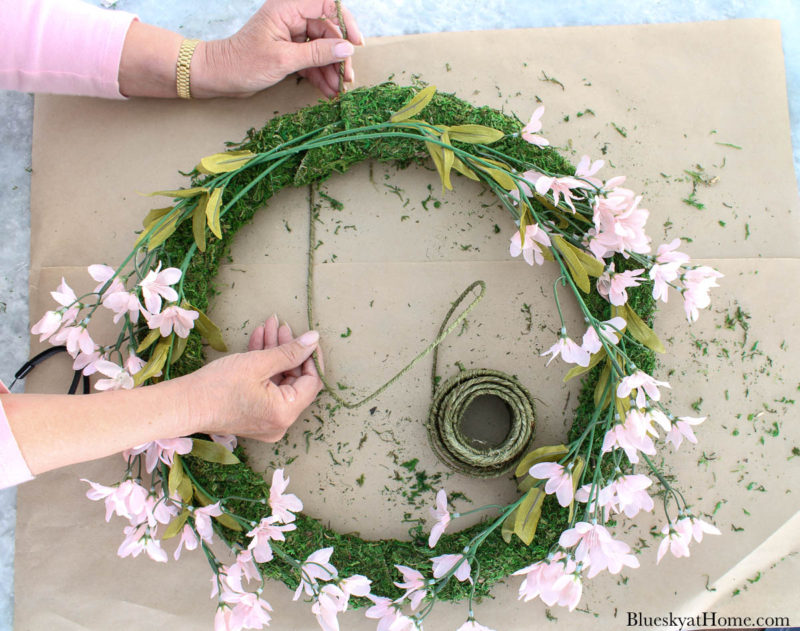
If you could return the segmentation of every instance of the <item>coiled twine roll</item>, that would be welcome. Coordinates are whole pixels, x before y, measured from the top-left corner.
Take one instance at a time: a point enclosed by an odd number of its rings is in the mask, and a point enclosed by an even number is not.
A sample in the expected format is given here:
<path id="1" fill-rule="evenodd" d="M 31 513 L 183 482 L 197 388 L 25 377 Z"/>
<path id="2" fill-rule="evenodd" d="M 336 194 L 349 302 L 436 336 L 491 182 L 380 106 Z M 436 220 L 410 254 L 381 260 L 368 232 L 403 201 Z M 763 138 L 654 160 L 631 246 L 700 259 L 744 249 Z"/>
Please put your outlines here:
<path id="1" fill-rule="evenodd" d="M 502 372 L 488 369 L 468 369 L 460 372 L 436 388 L 427 423 L 429 441 L 434 451 L 443 462 L 456 471 L 470 476 L 483 478 L 496 477 L 508 472 L 526 452 L 533 438 L 535 421 L 533 397 L 515 378 Z M 471 403 L 479 396 L 496 396 L 506 404 L 510 417 L 510 429 L 503 441 L 495 446 L 481 447 L 463 433 L 461 425 L 464 414 Z"/>

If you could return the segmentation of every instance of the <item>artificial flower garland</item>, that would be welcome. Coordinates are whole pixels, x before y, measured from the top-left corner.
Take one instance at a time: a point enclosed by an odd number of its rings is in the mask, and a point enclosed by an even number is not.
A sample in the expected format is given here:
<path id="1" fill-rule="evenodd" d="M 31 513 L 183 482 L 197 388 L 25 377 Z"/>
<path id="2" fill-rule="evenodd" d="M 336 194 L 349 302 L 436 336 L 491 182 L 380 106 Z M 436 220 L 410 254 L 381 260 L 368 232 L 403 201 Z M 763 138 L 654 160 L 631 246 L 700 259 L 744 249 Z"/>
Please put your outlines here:
<path id="1" fill-rule="evenodd" d="M 538 108 L 527 124 L 489 108 L 474 107 L 450 95 L 384 84 L 271 120 L 234 150 L 206 157 L 197 165 L 190 188 L 156 193 L 173 199 L 173 205 L 150 212 L 132 252 L 117 268 L 93 264 L 88 271 L 98 283 L 94 291 L 79 298 L 64 281 L 52 295 L 61 307 L 47 312 L 31 331 L 54 344 L 65 344 L 78 371 L 101 374 L 96 389 L 128 388 L 189 373 L 203 364 L 201 336 L 216 349 L 225 349 L 219 329 L 204 315 L 218 266 L 238 228 L 280 188 L 316 183 L 365 159 L 392 161 L 401 166 L 432 159 L 445 189 L 451 189 L 453 172 L 487 185 L 520 226 L 510 238 L 510 253 L 535 266 L 550 260 L 562 270 L 553 290 L 560 315 L 559 288 L 571 290 L 588 324 L 579 345 L 564 328 L 546 355 L 575 365 L 564 378 L 583 376 L 580 404 L 566 444 L 539 447 L 521 458 L 515 470 L 521 497 L 506 507 L 487 507 L 488 520 L 459 533 L 444 534 L 453 518 L 443 489 L 436 494 L 429 537 L 417 532 L 411 541 L 362 542 L 358 537 L 333 533 L 302 513 L 302 500 L 287 492 L 288 479 L 276 469 L 269 486 L 240 460 L 245 456 L 232 436 L 168 438 L 128 450 L 124 480 L 113 487 L 90 482 L 89 498 L 105 501 L 107 521 L 114 513 L 128 521 L 119 556 L 146 554 L 158 562 L 168 561 L 162 542 L 176 537 L 175 560 L 186 550 L 202 549 L 213 571 L 212 597 L 218 598 L 216 630 L 258 629 L 270 623 L 272 607 L 261 597 L 264 580 L 277 577 L 307 597 L 323 631 L 337 631 L 337 613 L 366 604 L 380 631 L 419 630 L 437 600 L 468 598 L 467 618 L 458 631 L 488 630 L 474 619 L 472 601 L 510 573 L 523 576 L 519 598 L 576 608 L 585 578 L 640 565 L 627 543 L 614 538 L 604 525 L 619 513 L 629 518 L 654 508 L 651 477 L 631 471 L 641 461 L 662 486 L 666 522 L 657 555 L 689 556 L 689 543 L 719 530 L 694 516 L 682 495 L 652 461 L 659 437 L 678 448 L 683 440 L 696 441 L 692 428 L 704 419 L 673 416 L 661 402 L 660 389 L 669 385 L 652 377 L 653 353 L 665 350 L 650 326 L 655 302 L 678 290 L 690 322 L 709 304 L 709 292 L 721 275 L 709 267 L 692 265 L 676 240 L 655 250 L 644 230 L 648 212 L 619 176 L 605 181 L 595 176 L 604 163 L 584 157 L 575 168 L 561 158 L 541 135 L 543 107 Z M 99 308 L 109 309 L 122 328 L 116 343 L 98 346 L 86 327 Z M 209 547 L 216 533 L 235 553 L 235 561 L 225 565 Z"/>

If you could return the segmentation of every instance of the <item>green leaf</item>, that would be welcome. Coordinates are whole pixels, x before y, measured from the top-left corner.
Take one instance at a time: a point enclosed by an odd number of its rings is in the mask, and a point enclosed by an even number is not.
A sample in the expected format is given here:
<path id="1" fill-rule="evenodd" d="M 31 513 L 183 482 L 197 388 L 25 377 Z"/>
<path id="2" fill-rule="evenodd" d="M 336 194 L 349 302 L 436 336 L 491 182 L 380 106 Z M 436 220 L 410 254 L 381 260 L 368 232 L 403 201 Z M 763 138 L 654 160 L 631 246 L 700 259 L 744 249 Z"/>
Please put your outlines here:
<path id="1" fill-rule="evenodd" d="M 195 242 L 198 248 L 201 252 L 205 252 L 206 248 L 206 237 L 205 233 L 206 223 L 205 208 L 203 204 L 198 203 L 193 212 L 192 219 L 192 229 Z"/>
<path id="2" fill-rule="evenodd" d="M 503 539 L 507 544 L 510 543 L 514 532 L 514 526 L 516 518 L 516 515 L 520 507 L 511 512 L 509 515 L 504 521 L 501 527 L 501 535 Z"/>
<path id="3" fill-rule="evenodd" d="M 466 124 L 449 127 L 448 130 L 451 140 L 465 143 L 476 144 L 490 144 L 503 138 L 505 134 L 498 130 L 487 126 L 475 124 Z"/>
<path id="4" fill-rule="evenodd" d="M 228 152 L 212 154 L 201 159 L 200 163 L 196 166 L 196 170 L 204 174 L 210 175 L 231 172 L 243 167 L 257 155 L 247 150 L 237 150 Z"/>
<path id="5" fill-rule="evenodd" d="M 545 446 L 534 449 L 523 457 L 517 465 L 515 472 L 515 477 L 521 477 L 527 474 L 529 469 L 534 465 L 541 462 L 550 462 L 558 460 L 569 452 L 568 447 L 560 443 L 559 445 Z"/>
<path id="6" fill-rule="evenodd" d="M 222 238 L 220 222 L 220 215 L 221 209 L 223 188 L 214 188 L 209 194 L 206 199 L 205 212 L 208 226 L 211 231 L 218 239 Z"/>
<path id="7" fill-rule="evenodd" d="M 443 190 L 445 186 L 444 165 L 443 151 L 441 146 L 435 143 L 429 141 L 425 141 L 425 145 L 429 152 L 442 182 Z"/>
<path id="8" fill-rule="evenodd" d="M 575 366 L 567 373 L 563 379 L 564 383 L 575 377 L 586 373 L 599 363 L 607 354 L 604 348 L 602 348 L 591 356 L 589 364 L 585 367 L 581 366 Z"/>
<path id="9" fill-rule="evenodd" d="M 443 155 L 443 184 L 446 189 L 451 190 L 453 189 L 450 178 L 450 174 L 453 167 L 455 156 L 453 150 L 446 147 L 442 147 Z M 442 142 L 449 146 L 450 142 L 449 136 L 446 130 L 441 137 Z"/>
<path id="10" fill-rule="evenodd" d="M 576 285 L 585 293 L 589 293 L 591 288 L 587 272 L 582 263 L 575 253 L 573 248 L 559 235 L 553 235 L 552 240 L 556 247 L 563 256 L 568 268 Z"/>
<path id="11" fill-rule="evenodd" d="M 604 273 L 605 269 L 604 263 L 582 249 L 575 246 L 559 236 L 558 237 L 568 251 L 569 250 L 582 265 L 587 274 L 591 276 L 598 277 Z"/>
<path id="12" fill-rule="evenodd" d="M 176 363 L 180 358 L 184 352 L 186 348 L 188 341 L 188 336 L 185 338 L 179 337 L 181 336 L 174 335 L 174 339 L 172 349 L 172 353 L 170 361 L 171 365 Z"/>
<path id="13" fill-rule="evenodd" d="M 401 122 L 411 118 L 421 112 L 428 104 L 432 99 L 436 91 L 435 86 L 431 85 L 422 89 L 415 95 L 399 110 L 390 117 L 390 122 Z"/>
<path id="14" fill-rule="evenodd" d="M 482 158 L 483 161 L 496 165 L 501 168 L 495 168 L 489 167 L 477 161 L 472 162 L 473 166 L 485 172 L 501 186 L 506 190 L 511 191 L 518 189 L 514 180 L 508 173 L 511 170 L 509 166 L 501 162 L 487 158 Z"/>
<path id="15" fill-rule="evenodd" d="M 143 196 L 166 196 L 174 198 L 189 198 L 194 197 L 202 193 L 207 192 L 207 189 L 203 187 L 194 187 L 187 189 L 165 190 L 146 194 Z"/>
<path id="16" fill-rule="evenodd" d="M 163 224 L 154 232 L 150 236 L 147 245 L 149 251 L 151 251 L 163 244 L 176 230 L 181 216 L 181 212 L 177 211 L 173 215 L 169 216 Z M 143 234 L 147 236 L 148 229 Z"/>
<path id="17" fill-rule="evenodd" d="M 609 404 L 611 399 L 607 396 L 604 396 L 606 388 L 610 378 L 611 372 L 611 360 L 609 357 L 600 375 L 593 396 L 595 407 L 600 409 L 602 412 Z M 613 397 L 613 392 L 611 394 Z"/>
<path id="18" fill-rule="evenodd" d="M 155 209 L 150 210 L 143 220 L 142 224 L 146 228 L 150 227 L 154 223 L 171 211 L 174 207 L 170 206 L 170 207 Z"/>
<path id="19" fill-rule="evenodd" d="M 663 344 L 654 332 L 639 316 L 627 303 L 616 310 L 618 314 L 626 320 L 627 326 L 627 332 L 631 334 L 634 338 L 652 350 L 659 353 L 665 353 L 665 348 Z"/>
<path id="20" fill-rule="evenodd" d="M 229 515 L 224 513 L 219 516 L 214 516 L 214 519 L 218 521 L 222 525 L 230 529 L 238 532 L 242 531 L 241 525 Z M 211 500 L 203 493 L 195 487 L 195 496 L 198 502 L 203 506 L 207 506 L 212 504 Z"/>
<path id="21" fill-rule="evenodd" d="M 170 344 L 168 338 L 161 338 L 151 355 L 149 360 L 133 377 L 135 386 L 140 386 L 143 382 L 159 373 L 166 362 Z"/>
<path id="22" fill-rule="evenodd" d="M 576 491 L 585 465 L 585 461 L 581 456 L 577 456 L 574 461 L 571 477 L 572 478 L 573 498 L 569 506 L 568 522 L 571 523 L 573 518 L 575 502 L 574 495 Z"/>
<path id="23" fill-rule="evenodd" d="M 148 334 L 142 341 L 136 349 L 136 354 L 139 354 L 151 346 L 160 336 L 160 332 L 158 328 L 151 330 Z"/>
<path id="24" fill-rule="evenodd" d="M 209 462 L 226 465 L 238 464 L 240 461 L 236 456 L 223 445 L 212 441 L 194 438 L 193 440 L 193 447 L 190 455 Z"/>
<path id="25" fill-rule="evenodd" d="M 173 458 L 173 464 L 170 470 L 168 481 L 169 495 L 172 496 L 177 492 L 181 499 L 186 503 L 190 503 L 193 495 L 193 489 L 191 481 L 185 472 L 182 460 L 179 454 L 175 454 Z"/>
<path id="26" fill-rule="evenodd" d="M 180 514 L 170 521 L 161 537 L 161 541 L 169 539 L 179 534 L 183 528 L 190 514 L 188 510 L 184 509 Z"/>
<path id="27" fill-rule="evenodd" d="M 460 173 L 470 179 L 476 181 L 480 181 L 480 179 L 474 171 L 467 166 L 456 156 L 454 156 L 453 168 Z"/>
<path id="28" fill-rule="evenodd" d="M 203 338 L 207 340 L 213 349 L 223 352 L 227 352 L 227 347 L 222 336 L 221 331 L 218 326 L 211 321 L 201 310 L 186 302 L 181 305 L 185 308 L 192 310 L 198 313 L 198 317 L 195 322 L 194 327 Z"/>
<path id="29" fill-rule="evenodd" d="M 526 494 L 516 512 L 514 527 L 514 533 L 527 545 L 531 544 L 535 535 L 541 515 L 542 507 L 545 494 L 539 487 L 530 489 Z"/>

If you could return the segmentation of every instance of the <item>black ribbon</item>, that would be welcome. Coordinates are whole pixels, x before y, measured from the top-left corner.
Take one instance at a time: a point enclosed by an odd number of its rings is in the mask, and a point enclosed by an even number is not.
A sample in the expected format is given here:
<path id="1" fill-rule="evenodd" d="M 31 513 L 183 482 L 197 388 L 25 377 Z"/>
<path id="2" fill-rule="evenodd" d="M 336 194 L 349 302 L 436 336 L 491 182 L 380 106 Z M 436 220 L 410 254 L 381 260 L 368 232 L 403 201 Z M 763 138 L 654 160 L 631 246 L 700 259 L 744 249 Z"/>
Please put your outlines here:
<path id="1" fill-rule="evenodd" d="M 9 388 L 10 391 L 17 381 L 23 379 L 38 365 L 50 358 L 62 352 L 66 352 L 66 345 L 51 347 L 39 353 L 27 361 L 23 365 L 14 375 L 14 380 Z M 82 374 L 82 370 L 75 370 L 71 384 L 68 390 L 68 394 L 76 394 L 81 381 L 83 382 L 83 394 L 89 394 L 90 390 L 90 381 L 88 376 Z"/>

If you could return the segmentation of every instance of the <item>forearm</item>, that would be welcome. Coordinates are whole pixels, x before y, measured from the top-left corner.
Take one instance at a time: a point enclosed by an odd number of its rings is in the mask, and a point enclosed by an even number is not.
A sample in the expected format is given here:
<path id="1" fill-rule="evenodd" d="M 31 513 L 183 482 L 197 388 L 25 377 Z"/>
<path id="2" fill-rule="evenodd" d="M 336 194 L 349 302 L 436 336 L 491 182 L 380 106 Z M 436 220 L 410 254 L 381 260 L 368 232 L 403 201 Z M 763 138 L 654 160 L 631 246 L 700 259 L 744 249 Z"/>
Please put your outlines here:
<path id="1" fill-rule="evenodd" d="M 27 464 L 34 475 L 59 467 L 104 457 L 153 440 L 189 435 L 196 430 L 190 411 L 188 396 L 181 380 L 174 380 L 148 387 L 78 396 L 62 395 L 12 394 L 0 395 L 11 429 Z"/>
<path id="2" fill-rule="evenodd" d="M 119 74 L 120 92 L 126 96 L 173 98 L 177 97 L 176 82 L 176 62 L 183 37 L 171 31 L 136 21 L 132 23 L 126 36 L 120 61 Z"/>

